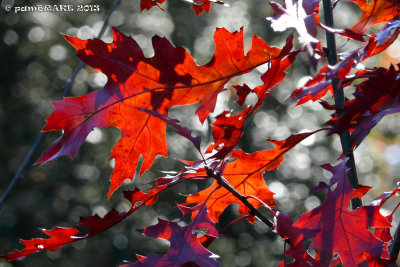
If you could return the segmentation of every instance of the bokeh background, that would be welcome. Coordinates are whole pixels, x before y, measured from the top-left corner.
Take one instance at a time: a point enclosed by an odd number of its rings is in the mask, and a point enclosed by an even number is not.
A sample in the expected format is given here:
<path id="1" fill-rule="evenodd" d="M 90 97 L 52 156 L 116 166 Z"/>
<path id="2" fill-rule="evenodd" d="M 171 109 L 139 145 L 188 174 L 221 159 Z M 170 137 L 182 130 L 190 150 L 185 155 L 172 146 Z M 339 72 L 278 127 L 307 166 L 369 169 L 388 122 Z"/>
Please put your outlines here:
<path id="1" fill-rule="evenodd" d="M 100 4 L 100 12 L 23 12 L 19 13 L 0 11 L 0 195 L 4 191 L 37 137 L 52 109 L 51 101 L 58 100 L 65 85 L 79 63 L 75 50 L 63 39 L 62 33 L 86 39 L 97 35 L 114 1 L 107 0 L 53 1 L 16 1 L 15 6 L 31 6 L 35 4 Z M 97 129 L 90 134 L 74 160 L 64 157 L 44 166 L 28 166 L 0 212 L 0 255 L 21 247 L 17 238 L 45 237 L 38 228 L 48 229 L 58 226 L 76 226 L 81 218 L 95 213 L 102 215 L 114 207 L 121 211 L 128 210 L 129 204 L 122 196 L 123 189 L 132 189 L 162 175 L 161 170 L 178 170 L 183 167 L 176 159 L 195 160 L 199 157 L 188 142 L 168 129 L 169 158 L 158 158 L 152 169 L 146 173 L 141 181 L 126 184 L 107 201 L 106 196 L 113 163 L 108 161 L 113 146 L 120 138 L 120 130 L 111 129 Z M 167 37 L 174 45 L 186 47 L 199 65 L 210 61 L 214 48 L 212 37 L 216 27 L 224 27 L 231 31 L 236 31 L 243 27 L 248 48 L 252 34 L 257 34 L 271 45 L 282 47 L 288 32 L 274 33 L 265 17 L 272 15 L 272 10 L 266 0 L 227 0 L 228 6 L 213 5 L 210 13 L 196 18 L 188 3 L 181 0 L 168 0 L 162 6 L 164 10 L 154 8 L 149 11 L 139 12 L 139 1 L 122 1 L 110 19 L 110 25 L 131 36 L 141 45 L 146 56 L 152 56 L 151 37 L 156 34 Z M 194 193 L 206 185 L 189 183 L 162 194 L 154 206 L 140 210 L 118 225 L 99 235 L 64 247 L 56 251 L 37 253 L 21 261 L 0 263 L 0 267 L 21 266 L 113 266 L 136 260 L 135 254 L 159 253 L 168 250 L 168 242 L 142 236 L 137 230 L 156 223 L 158 218 L 179 219 L 180 213 L 174 206 L 185 199 L 178 193 Z M 276 195 L 279 210 L 294 215 L 307 211 L 319 205 L 325 197 L 310 190 L 321 180 L 327 181 L 331 176 L 318 166 L 327 163 L 335 164 L 340 152 L 340 144 L 337 137 L 319 133 L 304 141 L 289 153 L 279 170 L 265 174 L 266 183 Z M 240 147 L 247 152 L 272 148 L 265 138 L 282 139 L 299 132 L 318 129 L 331 116 L 317 103 L 309 103 L 297 108 L 292 100 L 282 101 L 296 88 L 315 72 L 311 69 L 306 55 L 299 55 L 290 70 L 286 79 L 267 100 L 263 107 L 249 123 Z M 400 121 L 398 115 L 390 115 L 383 119 L 355 153 L 360 182 L 374 187 L 364 199 L 366 204 L 382 192 L 392 190 L 400 175 L 400 148 L 399 143 Z M 223 236 L 211 245 L 210 250 L 220 256 L 220 266 L 276 266 L 283 257 L 283 241 L 261 223 L 251 224 L 242 220 L 227 230 Z M 67 96 L 77 96 L 102 88 L 108 78 L 86 66 L 79 74 Z M 211 142 L 208 124 L 212 122 L 212 116 L 203 126 L 187 114 L 194 113 L 196 106 L 173 108 L 170 117 L 179 119 L 183 124 L 202 136 L 202 148 Z M 337 27 L 350 27 L 357 19 L 361 12 L 354 4 L 340 2 L 334 11 Z M 366 66 L 387 66 L 400 60 L 400 42 L 396 41 L 385 53 L 366 62 Z M 221 94 L 214 116 L 227 109 L 239 110 L 234 101 L 236 97 L 228 84 L 227 91 Z M 259 76 L 266 68 L 261 67 L 243 77 L 233 79 L 236 84 L 247 83 L 250 87 L 260 84 Z M 220 229 L 237 216 L 237 206 L 233 205 L 225 211 L 218 225 Z M 48 132 L 35 154 L 34 160 L 61 134 Z M 361 45 L 338 38 L 339 53 Z M 111 31 L 109 26 L 102 40 L 111 42 Z M 386 207 L 388 213 L 396 202 L 389 202 Z M 346 93 L 350 98 L 352 92 L 350 87 Z M 319 39 L 325 40 L 322 31 Z M 248 104 L 255 100 L 250 96 Z"/>

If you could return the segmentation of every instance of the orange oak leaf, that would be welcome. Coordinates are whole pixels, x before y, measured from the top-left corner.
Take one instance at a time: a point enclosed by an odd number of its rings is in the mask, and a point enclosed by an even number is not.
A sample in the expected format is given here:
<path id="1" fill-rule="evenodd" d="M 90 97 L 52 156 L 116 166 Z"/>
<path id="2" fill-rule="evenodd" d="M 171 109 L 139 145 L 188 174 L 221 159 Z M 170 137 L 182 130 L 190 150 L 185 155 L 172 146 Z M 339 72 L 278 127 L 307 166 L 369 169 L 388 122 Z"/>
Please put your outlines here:
<path id="1" fill-rule="evenodd" d="M 284 79 L 286 75 L 286 71 L 293 63 L 296 57 L 300 50 L 292 51 L 293 45 L 293 36 L 292 34 L 287 37 L 285 46 L 282 49 L 279 55 L 268 63 L 268 69 L 265 73 L 261 75 L 261 79 L 263 82 L 263 84 L 252 89 L 247 84 L 233 86 L 239 98 L 236 102 L 242 106 L 250 92 L 254 92 L 257 96 L 258 99 L 250 112 L 250 115 L 260 108 L 264 101 L 268 96 Z"/>
<path id="2" fill-rule="evenodd" d="M 131 208 L 126 212 L 119 213 L 116 209 L 113 209 L 107 213 L 104 217 L 101 217 L 96 214 L 92 216 L 81 218 L 80 226 L 87 227 L 88 231 L 87 233 L 81 232 L 74 227 L 69 228 L 61 227 L 56 227 L 50 230 L 43 229 L 42 232 L 49 236 L 49 238 L 37 238 L 29 240 L 20 240 L 21 244 L 25 246 L 25 248 L 21 250 L 16 250 L 4 256 L 0 256 L 0 260 L 2 258 L 7 261 L 18 260 L 36 252 L 45 251 L 54 251 L 67 244 L 89 238 L 100 233 L 117 224 L 132 214 L 139 208 L 144 205 L 149 206 L 153 204 L 157 199 L 159 193 L 179 183 L 178 178 L 159 178 L 154 185 L 150 188 L 148 192 L 144 193 L 138 189 L 131 191 L 125 191 L 124 194 L 125 198 L 131 203 Z"/>
<path id="3" fill-rule="evenodd" d="M 276 146 L 270 150 L 259 151 L 251 154 L 248 154 L 240 150 L 234 150 L 231 157 L 237 160 L 227 163 L 224 170 L 221 174 L 234 189 L 244 196 L 253 196 L 270 206 L 275 206 L 276 203 L 273 197 L 274 193 L 270 191 L 265 182 L 263 177 L 263 173 L 268 170 L 273 170 L 278 168 L 284 159 L 284 154 L 300 142 L 316 132 L 312 132 L 293 135 L 283 141 L 268 140 Z M 210 187 L 198 193 L 188 196 L 184 205 L 196 203 L 203 203 L 208 197 L 207 206 L 212 220 L 217 221 L 221 214 L 228 205 L 235 203 L 239 204 L 239 213 L 245 215 L 249 213 L 247 207 L 238 199 L 226 189 L 222 187 L 218 189 L 209 197 L 210 193 L 218 187 L 218 183 L 215 181 Z M 256 208 L 262 206 L 261 202 L 255 199 L 249 197 L 248 201 Z M 202 168 L 192 176 L 205 175 L 206 171 Z"/>
<path id="4" fill-rule="evenodd" d="M 335 166 L 327 165 L 322 166 L 333 174 L 329 185 L 323 184 L 319 187 L 329 191 L 326 200 L 318 207 L 304 214 L 300 215 L 298 220 L 294 222 L 293 227 L 303 229 L 308 231 L 317 230 L 308 249 L 314 249 L 321 264 L 317 266 L 326 266 L 330 264 L 335 253 L 337 252 L 344 266 L 356 266 L 365 260 L 364 253 L 367 253 L 373 257 L 381 256 L 385 251 L 383 250 L 384 242 L 376 238 L 369 229 L 370 227 L 379 228 L 391 227 L 391 225 L 379 212 L 380 206 L 363 206 L 353 211 L 347 210 L 351 199 L 357 197 L 361 198 L 369 191 L 370 187 L 366 186 L 360 186 L 354 190 L 347 178 L 347 171 L 346 162 L 344 161 Z M 336 188 L 332 191 L 330 187 L 336 184 Z"/>
<path id="5" fill-rule="evenodd" d="M 299 50 L 295 51 L 289 53 L 293 45 L 293 39 L 291 35 L 287 39 L 285 47 L 282 50 L 281 55 L 277 59 L 271 60 L 270 67 L 267 72 L 262 75 L 261 79 L 265 84 L 256 87 L 253 91 L 257 95 L 258 99 L 251 112 L 253 113 L 259 108 L 260 108 L 263 102 L 266 98 L 284 79 L 286 75 L 286 71 L 293 63 L 297 55 L 300 51 Z"/>
<path id="6" fill-rule="evenodd" d="M 114 148 L 111 158 L 115 160 L 115 167 L 111 177 L 111 184 L 108 197 L 117 189 L 125 179 L 133 179 L 141 155 L 143 159 L 140 175 L 151 167 L 157 155 L 166 156 L 167 152 L 165 133 L 166 125 L 165 121 L 142 110 L 153 110 L 162 116 L 167 116 L 170 107 L 201 102 L 196 112 L 201 122 L 214 110 L 218 94 L 224 90 L 224 86 L 232 77 L 244 74 L 280 55 L 281 49 L 269 46 L 261 39 L 255 36 L 252 40 L 252 47 L 245 56 L 244 52 L 243 29 L 239 32 L 232 33 L 222 28 L 217 28 L 214 37 L 216 46 L 214 56 L 209 63 L 203 66 L 198 66 L 188 52 L 181 47 L 174 48 L 167 39 L 155 36 L 153 40 L 154 56 L 146 59 L 136 41 L 113 29 L 113 43 L 105 43 L 99 39 L 83 40 L 73 37 L 64 37 L 78 50 L 78 55 L 85 63 L 107 75 L 108 81 L 103 89 L 83 96 L 68 98 L 53 103 L 55 110 L 48 119 L 43 131 L 65 131 L 62 135 L 35 163 L 46 163 L 62 155 L 74 156 L 90 132 L 96 127 L 118 127 L 122 132 L 121 138 Z"/>
<path id="7" fill-rule="evenodd" d="M 362 11 L 362 14 L 359 20 L 353 25 L 351 30 L 355 32 L 361 33 L 365 33 L 371 26 L 383 22 L 387 22 L 392 20 L 400 16 L 400 1 L 398 0 L 347 0 L 353 2 L 359 6 Z"/>

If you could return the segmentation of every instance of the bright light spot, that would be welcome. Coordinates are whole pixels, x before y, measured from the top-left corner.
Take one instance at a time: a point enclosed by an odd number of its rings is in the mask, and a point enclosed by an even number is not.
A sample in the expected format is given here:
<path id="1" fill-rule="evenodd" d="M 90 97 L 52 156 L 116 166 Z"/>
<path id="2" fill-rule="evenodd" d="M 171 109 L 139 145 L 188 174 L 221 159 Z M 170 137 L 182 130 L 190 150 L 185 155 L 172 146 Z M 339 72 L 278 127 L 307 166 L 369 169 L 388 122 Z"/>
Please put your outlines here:
<path id="1" fill-rule="evenodd" d="M 42 245 L 38 245 L 36 246 L 40 249 L 44 249 L 44 246 Z"/>
<path id="2" fill-rule="evenodd" d="M 16 44 L 18 42 L 19 38 L 18 34 L 14 31 L 12 30 L 8 30 L 4 35 L 3 39 L 4 43 L 5 43 L 10 46 Z"/>
<path id="3" fill-rule="evenodd" d="M 276 128 L 275 129 L 273 133 L 272 139 L 278 140 L 287 138 L 291 133 L 288 127 L 284 125 Z"/>
<path id="4" fill-rule="evenodd" d="M 100 32 L 100 31 L 102 27 L 104 22 L 102 21 L 98 21 L 94 23 L 93 23 L 92 27 L 91 27 L 94 33 L 96 33 Z M 113 17 L 115 14 L 114 12 Z"/>
<path id="5" fill-rule="evenodd" d="M 302 87 L 313 77 L 309 76 L 304 76 L 300 78 L 297 85 L 298 88 Z"/>
<path id="6" fill-rule="evenodd" d="M 45 34 L 44 30 L 40 27 L 36 26 L 31 29 L 28 34 L 28 37 L 31 42 L 36 43 L 43 41 Z"/>
<path id="7" fill-rule="evenodd" d="M 87 142 L 94 144 L 100 143 L 103 139 L 103 134 L 99 128 L 95 127 L 89 134 L 86 139 Z"/>
<path id="8" fill-rule="evenodd" d="M 104 217 L 107 213 L 107 209 L 106 211 L 105 207 L 99 205 L 99 206 L 94 207 L 93 209 L 93 213 L 99 215 L 97 216 Z"/>
<path id="9" fill-rule="evenodd" d="M 126 203 L 122 202 L 118 204 L 117 208 L 116 208 L 118 212 L 122 213 L 123 212 L 127 212 L 129 211 L 131 207 Z"/>
<path id="10" fill-rule="evenodd" d="M 119 11 L 115 11 L 111 17 L 109 23 L 109 25 L 116 27 L 121 25 L 123 24 L 125 20 L 125 14 Z"/>
<path id="11" fill-rule="evenodd" d="M 133 18 L 137 26 L 143 30 L 141 31 L 151 32 L 160 35 L 169 36 L 173 32 L 174 28 L 174 24 L 171 18 L 167 14 L 169 13 L 159 11 L 155 10 L 151 14 L 150 12 L 140 13 L 134 16 Z"/>
<path id="12" fill-rule="evenodd" d="M 93 29 L 86 25 L 86 26 L 81 27 L 79 28 L 77 33 L 77 37 L 81 39 L 89 39 L 93 38 L 94 34 L 94 33 Z"/>
<path id="13" fill-rule="evenodd" d="M 72 36 L 77 36 L 78 30 L 79 29 L 75 27 L 71 27 L 69 28 L 65 31 L 66 36 L 67 35 Z"/>
<path id="14" fill-rule="evenodd" d="M 311 135 L 299 143 L 305 146 L 309 146 L 314 144 L 315 140 L 316 139 L 315 134 L 313 134 Z M 307 132 L 311 132 L 310 130 L 306 129 L 300 132 L 302 133 Z"/>
<path id="15" fill-rule="evenodd" d="M 107 76 L 103 73 L 102 73 L 99 72 L 94 74 L 93 80 L 96 86 L 102 87 L 106 84 L 107 80 Z"/>
<path id="16" fill-rule="evenodd" d="M 383 216 L 387 216 L 391 214 L 391 211 L 387 209 L 382 208 L 379 210 L 380 212 Z"/>
<path id="17" fill-rule="evenodd" d="M 264 73 L 269 69 L 269 64 L 263 64 L 261 65 L 256 68 L 257 70 L 258 71 L 263 74 Z"/>
<path id="18" fill-rule="evenodd" d="M 300 106 L 296 106 L 298 107 L 290 107 L 287 111 L 288 115 L 293 119 L 296 119 L 301 117 L 303 113 L 303 108 Z"/>
<path id="19" fill-rule="evenodd" d="M 293 195 L 296 199 L 303 199 L 307 197 L 309 193 L 309 189 L 306 185 L 302 184 L 297 184 L 290 189 Z"/>
<path id="20" fill-rule="evenodd" d="M 59 23 L 60 19 L 56 13 L 48 12 L 33 12 L 29 13 L 32 14 L 32 21 L 36 22 L 35 23 L 43 25 L 43 26 L 56 25 Z"/>
<path id="21" fill-rule="evenodd" d="M 73 171 L 74 175 L 81 179 L 88 180 L 95 180 L 100 176 L 100 172 L 98 168 L 96 166 L 92 166 L 87 164 L 80 164 L 75 167 Z"/>
<path id="22" fill-rule="evenodd" d="M 218 100 L 215 107 L 213 114 L 217 114 L 217 115 L 221 114 L 224 110 L 228 109 L 228 103 L 230 99 L 230 95 L 229 91 L 224 91 L 218 95 Z"/>
<path id="23" fill-rule="evenodd" d="M 304 204 L 307 210 L 311 210 L 317 207 L 321 204 L 321 201 L 315 196 L 311 196 L 306 199 Z"/>
<path id="24" fill-rule="evenodd" d="M 277 119 L 273 116 L 263 111 L 260 111 L 256 113 L 254 117 L 254 123 L 256 124 L 257 128 L 272 129 L 276 128 L 277 126 Z"/>
<path id="25" fill-rule="evenodd" d="M 299 152 L 294 155 L 293 155 L 295 164 L 294 162 L 293 166 L 294 165 L 300 169 L 305 169 L 309 168 L 311 164 L 311 160 L 309 156 L 305 153 L 303 153 Z"/>
<path id="26" fill-rule="evenodd" d="M 400 41 L 398 40 L 396 40 L 387 50 L 387 52 L 391 58 L 392 57 L 398 59 L 400 59 L 400 56 L 398 52 L 400 48 Z"/>
<path id="27" fill-rule="evenodd" d="M 66 50 L 64 46 L 60 45 L 53 45 L 50 49 L 49 51 L 49 55 L 53 60 L 60 61 L 65 59 L 67 51 Z"/>
<path id="28" fill-rule="evenodd" d="M 216 18 L 214 18 L 214 22 L 217 27 L 224 27 L 230 31 L 239 30 L 242 26 L 246 29 L 250 29 L 250 19 L 248 15 L 248 6 L 246 2 L 235 1 L 231 1 L 232 5 L 228 8 L 220 8 Z"/>
<path id="29" fill-rule="evenodd" d="M 384 153 L 384 157 L 388 164 L 393 165 L 400 163 L 400 146 L 396 144 L 395 145 L 391 145 L 386 148 Z"/>
<path id="30" fill-rule="evenodd" d="M 287 191 L 288 191 L 286 186 L 280 182 L 276 181 L 274 181 L 268 186 L 270 190 L 274 193 L 275 193 L 274 197 L 277 199 L 284 197 L 287 195 Z"/>
<path id="31" fill-rule="evenodd" d="M 115 167 L 115 159 L 113 158 L 109 161 L 109 165 L 113 168 Z"/>
<path id="32" fill-rule="evenodd" d="M 253 106 L 257 103 L 258 99 L 257 95 L 254 93 L 250 93 L 246 98 L 245 103 L 246 107 L 248 105 L 253 105 Z"/>

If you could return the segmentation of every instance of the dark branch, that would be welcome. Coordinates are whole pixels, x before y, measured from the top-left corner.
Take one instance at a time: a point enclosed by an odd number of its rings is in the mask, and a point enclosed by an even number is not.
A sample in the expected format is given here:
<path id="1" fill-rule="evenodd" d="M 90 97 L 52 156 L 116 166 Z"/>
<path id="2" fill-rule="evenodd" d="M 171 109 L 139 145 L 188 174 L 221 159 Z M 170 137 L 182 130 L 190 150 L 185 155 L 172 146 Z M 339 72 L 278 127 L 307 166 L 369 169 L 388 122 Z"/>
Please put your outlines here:
<path id="1" fill-rule="evenodd" d="M 348 130 L 340 134 L 340 138 L 343 154 L 343 156 L 348 157 L 347 167 L 349 167 L 348 178 L 354 189 L 359 186 L 357 174 L 353 152 L 351 138 L 349 130 Z M 341 81 L 337 77 L 332 80 L 332 86 L 334 93 L 334 98 L 335 104 L 339 109 L 337 112 L 337 117 L 339 118 L 343 115 L 343 111 L 340 111 L 343 109 L 345 101 L 343 87 Z M 334 66 L 337 62 L 337 56 L 335 38 L 334 33 L 326 31 L 327 47 L 327 53 L 328 61 L 329 65 Z M 331 0 L 323 0 L 323 4 L 325 23 L 327 26 L 333 28 L 334 25 Z M 363 205 L 360 198 L 355 198 L 351 201 L 353 210 Z"/>
<path id="2" fill-rule="evenodd" d="M 395 233 L 393 237 L 393 240 L 389 248 L 389 252 L 392 260 L 393 258 L 395 261 L 398 257 L 400 249 L 400 223 L 399 223 L 396 229 Z"/>
<path id="3" fill-rule="evenodd" d="M 250 210 L 250 214 L 253 215 L 257 217 L 268 226 L 272 229 L 276 228 L 275 227 L 273 223 L 261 213 L 247 200 L 246 196 L 245 196 L 241 194 L 231 186 L 221 174 L 217 172 L 215 172 L 211 169 L 207 167 L 205 167 L 207 174 L 210 178 L 214 178 L 217 182 L 220 185 L 226 189 L 244 204 Z"/>

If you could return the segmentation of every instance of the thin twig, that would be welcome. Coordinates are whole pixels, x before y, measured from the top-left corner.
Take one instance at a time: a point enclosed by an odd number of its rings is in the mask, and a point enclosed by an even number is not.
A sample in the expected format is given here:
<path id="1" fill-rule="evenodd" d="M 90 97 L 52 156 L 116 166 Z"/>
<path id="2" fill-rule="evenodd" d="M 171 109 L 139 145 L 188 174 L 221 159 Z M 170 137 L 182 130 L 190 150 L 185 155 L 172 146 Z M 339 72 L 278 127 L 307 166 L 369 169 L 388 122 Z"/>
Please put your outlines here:
<path id="1" fill-rule="evenodd" d="M 257 200 L 259 202 L 266 208 L 267 208 L 275 217 L 277 212 L 270 207 L 260 199 L 254 196 L 250 195 L 245 197 L 247 198 L 251 198 Z"/>
<path id="2" fill-rule="evenodd" d="M 10 194 L 15 185 L 20 178 L 22 173 L 31 160 L 32 157 L 44 136 L 45 132 L 41 132 L 41 133 L 36 140 L 20 166 L 17 172 L 14 176 L 6 189 L 1 197 L 0 202 L 0 208 L 1 208 L 9 194 Z M 74 81 L 81 70 L 85 65 L 82 61 L 81 61 L 75 71 L 71 78 L 67 82 L 61 95 L 60 99 L 64 98 L 68 92 Z M 108 24 L 110 18 L 112 14 L 120 3 L 120 0 L 116 0 L 113 6 L 109 12 L 97 37 L 97 38 L 101 38 L 105 31 Z"/>
<path id="3" fill-rule="evenodd" d="M 215 172 L 211 169 L 207 167 L 205 167 L 208 176 L 215 179 L 219 185 L 223 186 L 226 189 L 238 199 L 250 210 L 250 214 L 255 216 L 257 217 L 268 226 L 272 229 L 274 229 L 274 225 L 272 221 L 271 221 L 267 218 L 261 213 L 247 200 L 246 196 L 245 196 L 241 194 L 231 186 L 221 174 L 217 172 Z"/>
<path id="4" fill-rule="evenodd" d="M 349 130 L 348 130 L 340 134 L 340 139 L 344 158 L 345 157 L 349 157 L 347 164 L 348 169 L 349 167 L 348 178 L 354 189 L 359 186 L 357 174 L 354 158 L 351 138 Z M 338 78 L 332 78 L 332 87 L 334 92 L 334 96 L 335 104 L 339 109 L 337 112 L 337 117 L 340 118 L 343 114 L 342 110 L 345 102 L 343 88 L 342 84 Z M 327 47 L 327 53 L 328 61 L 329 65 L 334 66 L 337 62 L 337 58 L 336 45 L 334 33 L 326 31 Z M 323 0 L 323 4 L 325 23 L 329 28 L 334 28 L 333 14 L 331 0 Z M 351 201 L 353 210 L 363 205 L 360 198 L 355 198 Z"/>
<path id="5" fill-rule="evenodd" d="M 283 257 L 284 267 L 288 266 L 287 265 L 286 258 L 286 251 L 287 239 L 284 239 L 283 255 Z"/>
<path id="6" fill-rule="evenodd" d="M 249 214 L 242 216 L 232 221 L 221 230 L 219 232 L 220 236 L 221 235 L 231 226 L 236 223 L 245 219 L 247 219 L 253 217 L 253 215 Z"/>

